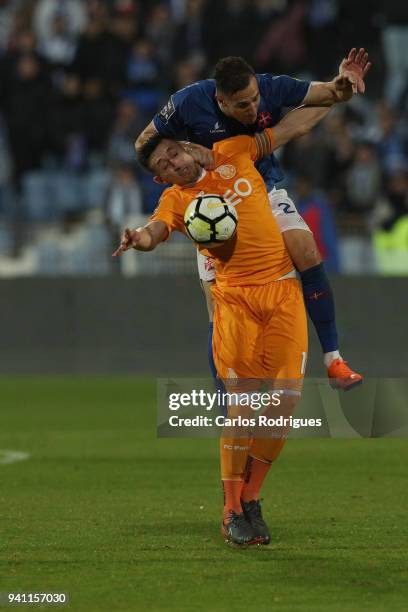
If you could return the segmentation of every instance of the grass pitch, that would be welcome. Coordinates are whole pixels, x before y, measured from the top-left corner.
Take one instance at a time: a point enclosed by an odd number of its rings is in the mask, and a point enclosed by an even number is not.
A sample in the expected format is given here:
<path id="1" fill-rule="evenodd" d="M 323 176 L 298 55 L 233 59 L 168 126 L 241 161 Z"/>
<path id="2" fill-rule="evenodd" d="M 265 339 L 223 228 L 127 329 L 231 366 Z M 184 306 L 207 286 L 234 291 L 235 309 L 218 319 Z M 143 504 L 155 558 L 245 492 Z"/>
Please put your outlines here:
<path id="1" fill-rule="evenodd" d="M 402 439 L 336 440 L 291 440 L 271 473 L 265 489 L 264 511 L 272 532 L 271 546 L 239 550 L 223 543 L 219 534 L 221 503 L 217 440 L 156 439 L 155 382 L 121 378 L 1 379 L 0 449 L 29 452 L 29 460 L 0 466 L 0 591 L 69 592 L 69 609 L 88 612 L 153 610 L 198 611 L 283 611 L 406 610 L 408 598 L 407 573 L 407 441 Z"/>

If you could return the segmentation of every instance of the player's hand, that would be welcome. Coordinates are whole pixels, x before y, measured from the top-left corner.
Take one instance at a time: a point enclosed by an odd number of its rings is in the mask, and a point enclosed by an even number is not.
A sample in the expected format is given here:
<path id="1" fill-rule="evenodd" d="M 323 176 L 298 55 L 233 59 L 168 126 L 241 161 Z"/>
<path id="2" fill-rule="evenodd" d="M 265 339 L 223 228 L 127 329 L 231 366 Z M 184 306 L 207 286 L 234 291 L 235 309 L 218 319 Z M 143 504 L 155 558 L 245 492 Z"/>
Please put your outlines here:
<path id="1" fill-rule="evenodd" d="M 214 157 L 213 152 L 208 148 L 198 144 L 194 143 L 187 142 L 183 142 L 182 145 L 185 151 L 190 154 L 197 163 L 202 167 L 207 170 L 212 170 L 215 168 Z"/>
<path id="2" fill-rule="evenodd" d="M 368 54 L 363 47 L 357 52 L 357 48 L 352 48 L 347 57 L 342 60 L 339 69 L 339 75 L 335 78 L 336 89 L 343 91 L 351 86 L 353 94 L 359 93 L 362 94 L 365 92 L 365 86 L 364 79 L 372 64 L 368 60 Z"/>
<path id="3" fill-rule="evenodd" d="M 115 257 L 119 256 L 128 250 L 132 248 L 136 247 L 141 238 L 139 230 L 131 230 L 126 228 L 123 233 L 121 238 L 121 242 L 118 248 L 113 252 L 112 256 Z"/>

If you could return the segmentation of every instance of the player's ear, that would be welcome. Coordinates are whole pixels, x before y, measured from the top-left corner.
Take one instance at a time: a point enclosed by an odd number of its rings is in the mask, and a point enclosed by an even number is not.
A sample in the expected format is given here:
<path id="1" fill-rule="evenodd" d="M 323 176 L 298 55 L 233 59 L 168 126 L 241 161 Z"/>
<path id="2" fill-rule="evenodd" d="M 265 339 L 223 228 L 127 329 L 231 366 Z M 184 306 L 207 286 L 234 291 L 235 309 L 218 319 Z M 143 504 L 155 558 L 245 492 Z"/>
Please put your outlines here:
<path id="1" fill-rule="evenodd" d="M 158 184 L 166 184 L 166 180 L 165 182 L 159 175 L 157 175 L 153 177 L 153 181 Z"/>
<path id="2" fill-rule="evenodd" d="M 215 97 L 218 103 L 221 107 L 225 107 L 226 105 L 226 100 L 222 93 L 217 93 L 216 91 Z"/>

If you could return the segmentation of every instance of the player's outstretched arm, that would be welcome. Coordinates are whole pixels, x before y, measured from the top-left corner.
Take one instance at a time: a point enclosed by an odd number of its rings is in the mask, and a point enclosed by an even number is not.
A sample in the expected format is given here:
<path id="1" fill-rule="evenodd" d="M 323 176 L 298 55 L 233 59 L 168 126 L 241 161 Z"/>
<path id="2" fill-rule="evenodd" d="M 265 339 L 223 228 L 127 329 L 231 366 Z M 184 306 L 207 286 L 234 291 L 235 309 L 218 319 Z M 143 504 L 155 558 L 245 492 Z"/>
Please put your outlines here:
<path id="1" fill-rule="evenodd" d="M 311 131 L 315 125 L 321 121 L 330 111 L 332 107 L 303 107 L 303 106 L 289 112 L 275 127 L 266 129 L 262 132 L 256 134 L 253 138 L 255 142 L 257 150 L 257 157 L 258 159 L 271 154 L 276 149 L 294 139 L 304 135 Z"/>
<path id="2" fill-rule="evenodd" d="M 354 93 L 365 93 L 365 86 L 364 79 L 371 66 L 365 49 L 361 48 L 358 52 L 354 47 L 342 61 L 339 68 L 339 73 L 332 81 L 326 82 L 312 82 L 308 93 L 303 103 L 307 105 L 329 105 L 350 100 Z"/>
<path id="3" fill-rule="evenodd" d="M 166 224 L 161 221 L 152 221 L 145 226 L 134 230 L 126 228 L 122 235 L 121 242 L 119 246 L 112 255 L 116 257 L 122 254 L 131 248 L 142 251 L 152 251 L 161 242 L 167 237 L 168 231 Z"/>

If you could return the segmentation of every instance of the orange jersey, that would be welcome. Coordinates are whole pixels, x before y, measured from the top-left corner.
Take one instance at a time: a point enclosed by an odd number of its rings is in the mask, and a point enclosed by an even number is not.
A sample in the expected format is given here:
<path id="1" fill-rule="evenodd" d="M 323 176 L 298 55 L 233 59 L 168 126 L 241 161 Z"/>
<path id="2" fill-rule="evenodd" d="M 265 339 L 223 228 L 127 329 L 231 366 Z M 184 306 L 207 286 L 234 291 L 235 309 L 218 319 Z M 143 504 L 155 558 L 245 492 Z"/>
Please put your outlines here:
<path id="1" fill-rule="evenodd" d="M 231 204 L 235 206 L 238 214 L 238 222 L 236 236 L 221 246 L 210 248 L 198 245 L 199 250 L 214 259 L 218 286 L 262 285 L 278 279 L 293 269 L 293 264 L 286 249 L 279 229 L 272 213 L 264 181 L 253 164 L 262 152 L 262 139 L 255 140 L 252 136 L 238 136 L 216 143 L 213 148 L 216 166 L 214 171 L 203 171 L 203 175 L 194 185 L 184 186 L 175 185 L 164 192 L 151 219 L 163 221 L 170 232 L 176 230 L 187 233 L 184 224 L 184 213 L 191 201 L 199 195 L 208 194 L 217 194 L 223 196 Z"/>

